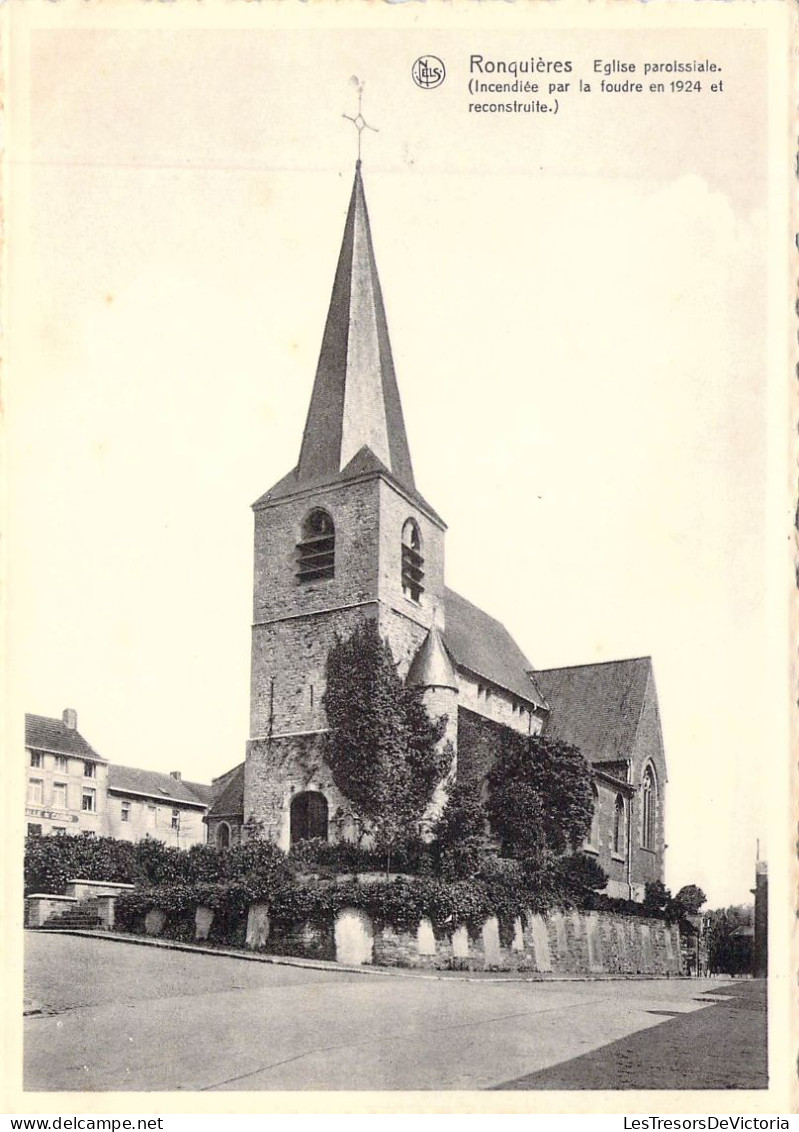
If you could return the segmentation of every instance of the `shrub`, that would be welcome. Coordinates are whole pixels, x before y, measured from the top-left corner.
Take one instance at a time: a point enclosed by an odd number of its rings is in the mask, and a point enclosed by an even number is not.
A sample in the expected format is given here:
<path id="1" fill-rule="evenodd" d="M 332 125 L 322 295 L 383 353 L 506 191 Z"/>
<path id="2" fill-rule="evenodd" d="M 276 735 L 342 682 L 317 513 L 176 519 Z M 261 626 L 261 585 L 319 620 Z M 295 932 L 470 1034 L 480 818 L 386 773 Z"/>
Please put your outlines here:
<path id="1" fill-rule="evenodd" d="M 447 802 L 434 828 L 434 854 L 440 876 L 450 880 L 463 879 L 474 875 L 478 869 L 485 842 L 487 829 L 487 816 L 476 787 L 470 783 L 458 781 L 451 788 Z"/>

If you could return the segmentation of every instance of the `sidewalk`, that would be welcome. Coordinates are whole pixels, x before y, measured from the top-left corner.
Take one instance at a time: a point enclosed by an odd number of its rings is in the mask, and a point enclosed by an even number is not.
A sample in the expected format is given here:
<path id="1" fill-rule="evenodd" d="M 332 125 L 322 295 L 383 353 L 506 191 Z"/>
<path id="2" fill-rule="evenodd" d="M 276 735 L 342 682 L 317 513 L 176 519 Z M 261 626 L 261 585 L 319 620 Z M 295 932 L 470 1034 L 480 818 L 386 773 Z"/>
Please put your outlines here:
<path id="1" fill-rule="evenodd" d="M 501 1090 L 655 1090 L 768 1089 L 767 1028 L 767 985 L 764 979 L 726 984 L 717 991 L 705 990 L 703 997 L 717 999 L 708 1009 L 676 1016 L 660 1025 L 638 1032 L 579 1057 L 495 1087 Z"/>

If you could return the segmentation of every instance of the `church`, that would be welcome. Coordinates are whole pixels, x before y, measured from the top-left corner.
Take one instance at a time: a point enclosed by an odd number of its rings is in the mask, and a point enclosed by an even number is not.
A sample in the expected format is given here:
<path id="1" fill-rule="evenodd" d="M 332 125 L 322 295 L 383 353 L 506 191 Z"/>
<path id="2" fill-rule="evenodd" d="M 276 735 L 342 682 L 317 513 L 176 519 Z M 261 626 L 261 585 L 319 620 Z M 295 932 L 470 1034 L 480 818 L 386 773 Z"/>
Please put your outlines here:
<path id="1" fill-rule="evenodd" d="M 663 879 L 666 767 L 652 663 L 648 657 L 538 671 L 502 624 L 445 585 L 445 522 L 416 487 L 372 239 L 361 167 L 358 159 L 306 423 L 296 466 L 253 504 L 255 523 L 250 732 L 245 761 L 217 782 L 216 799 L 206 817 L 210 842 L 224 848 L 254 836 L 270 838 L 285 850 L 308 836 L 334 840 L 351 837 L 355 828 L 347 800 L 336 787 L 320 750 L 326 726 L 323 704 L 327 655 L 337 639 L 348 637 L 363 619 L 373 619 L 390 647 L 402 678 L 419 689 L 431 717 L 447 716 L 445 741 L 453 745 L 457 778 L 480 781 L 489 769 L 498 728 L 548 734 L 578 746 L 593 768 L 594 821 L 585 847 L 609 876 L 608 895 L 641 901 L 646 882 Z"/>

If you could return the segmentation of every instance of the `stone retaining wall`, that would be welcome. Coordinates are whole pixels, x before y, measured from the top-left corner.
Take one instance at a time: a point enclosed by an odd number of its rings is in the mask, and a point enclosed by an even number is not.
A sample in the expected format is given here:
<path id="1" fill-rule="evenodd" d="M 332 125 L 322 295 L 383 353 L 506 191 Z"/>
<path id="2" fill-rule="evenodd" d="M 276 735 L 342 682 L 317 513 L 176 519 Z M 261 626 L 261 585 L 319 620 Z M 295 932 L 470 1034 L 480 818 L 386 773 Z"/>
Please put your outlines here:
<path id="1" fill-rule="evenodd" d="M 449 931 L 435 930 L 430 921 L 424 918 L 415 931 L 401 931 L 389 925 L 376 925 L 364 911 L 346 908 L 327 924 L 271 921 L 267 904 L 253 904 L 247 920 L 246 947 L 269 954 L 333 960 L 349 965 L 369 965 L 456 970 L 509 970 L 551 976 L 666 976 L 682 974 L 679 928 L 664 921 L 612 912 L 554 911 L 544 915 L 530 913 L 507 924 L 492 916 L 476 930 L 461 926 Z M 212 935 L 216 915 L 210 908 L 200 908 L 194 916 L 194 938 L 202 943 Z M 164 913 L 154 909 L 146 914 L 144 929 L 148 935 L 162 935 L 166 919 Z"/>
<path id="2" fill-rule="evenodd" d="M 489 918 L 476 934 L 461 926 L 452 932 L 435 932 L 429 921 L 423 920 L 415 933 L 398 931 L 390 926 L 372 927 L 372 942 L 363 941 L 364 955 L 370 951 L 374 965 L 439 969 L 510 970 L 556 976 L 627 975 L 658 976 L 682 974 L 679 929 L 660 920 L 621 915 L 617 913 L 572 911 L 520 917 L 511 925 L 501 925 L 496 918 Z M 352 962 L 351 956 L 358 953 L 358 945 L 348 937 L 345 962 Z M 350 935 L 355 929 L 355 919 L 349 921 Z"/>

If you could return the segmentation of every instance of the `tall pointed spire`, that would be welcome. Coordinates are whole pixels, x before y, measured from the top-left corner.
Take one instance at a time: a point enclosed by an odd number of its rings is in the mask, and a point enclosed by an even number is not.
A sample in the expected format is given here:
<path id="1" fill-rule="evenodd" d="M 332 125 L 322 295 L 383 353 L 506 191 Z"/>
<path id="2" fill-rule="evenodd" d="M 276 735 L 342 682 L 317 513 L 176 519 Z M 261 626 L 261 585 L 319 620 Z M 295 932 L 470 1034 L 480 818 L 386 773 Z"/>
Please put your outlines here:
<path id="1" fill-rule="evenodd" d="M 365 445 L 405 487 L 414 488 L 413 472 L 389 340 L 387 320 L 376 266 L 360 165 L 358 160 L 311 400 L 297 470 L 297 482 L 319 480 L 339 473 Z"/>

